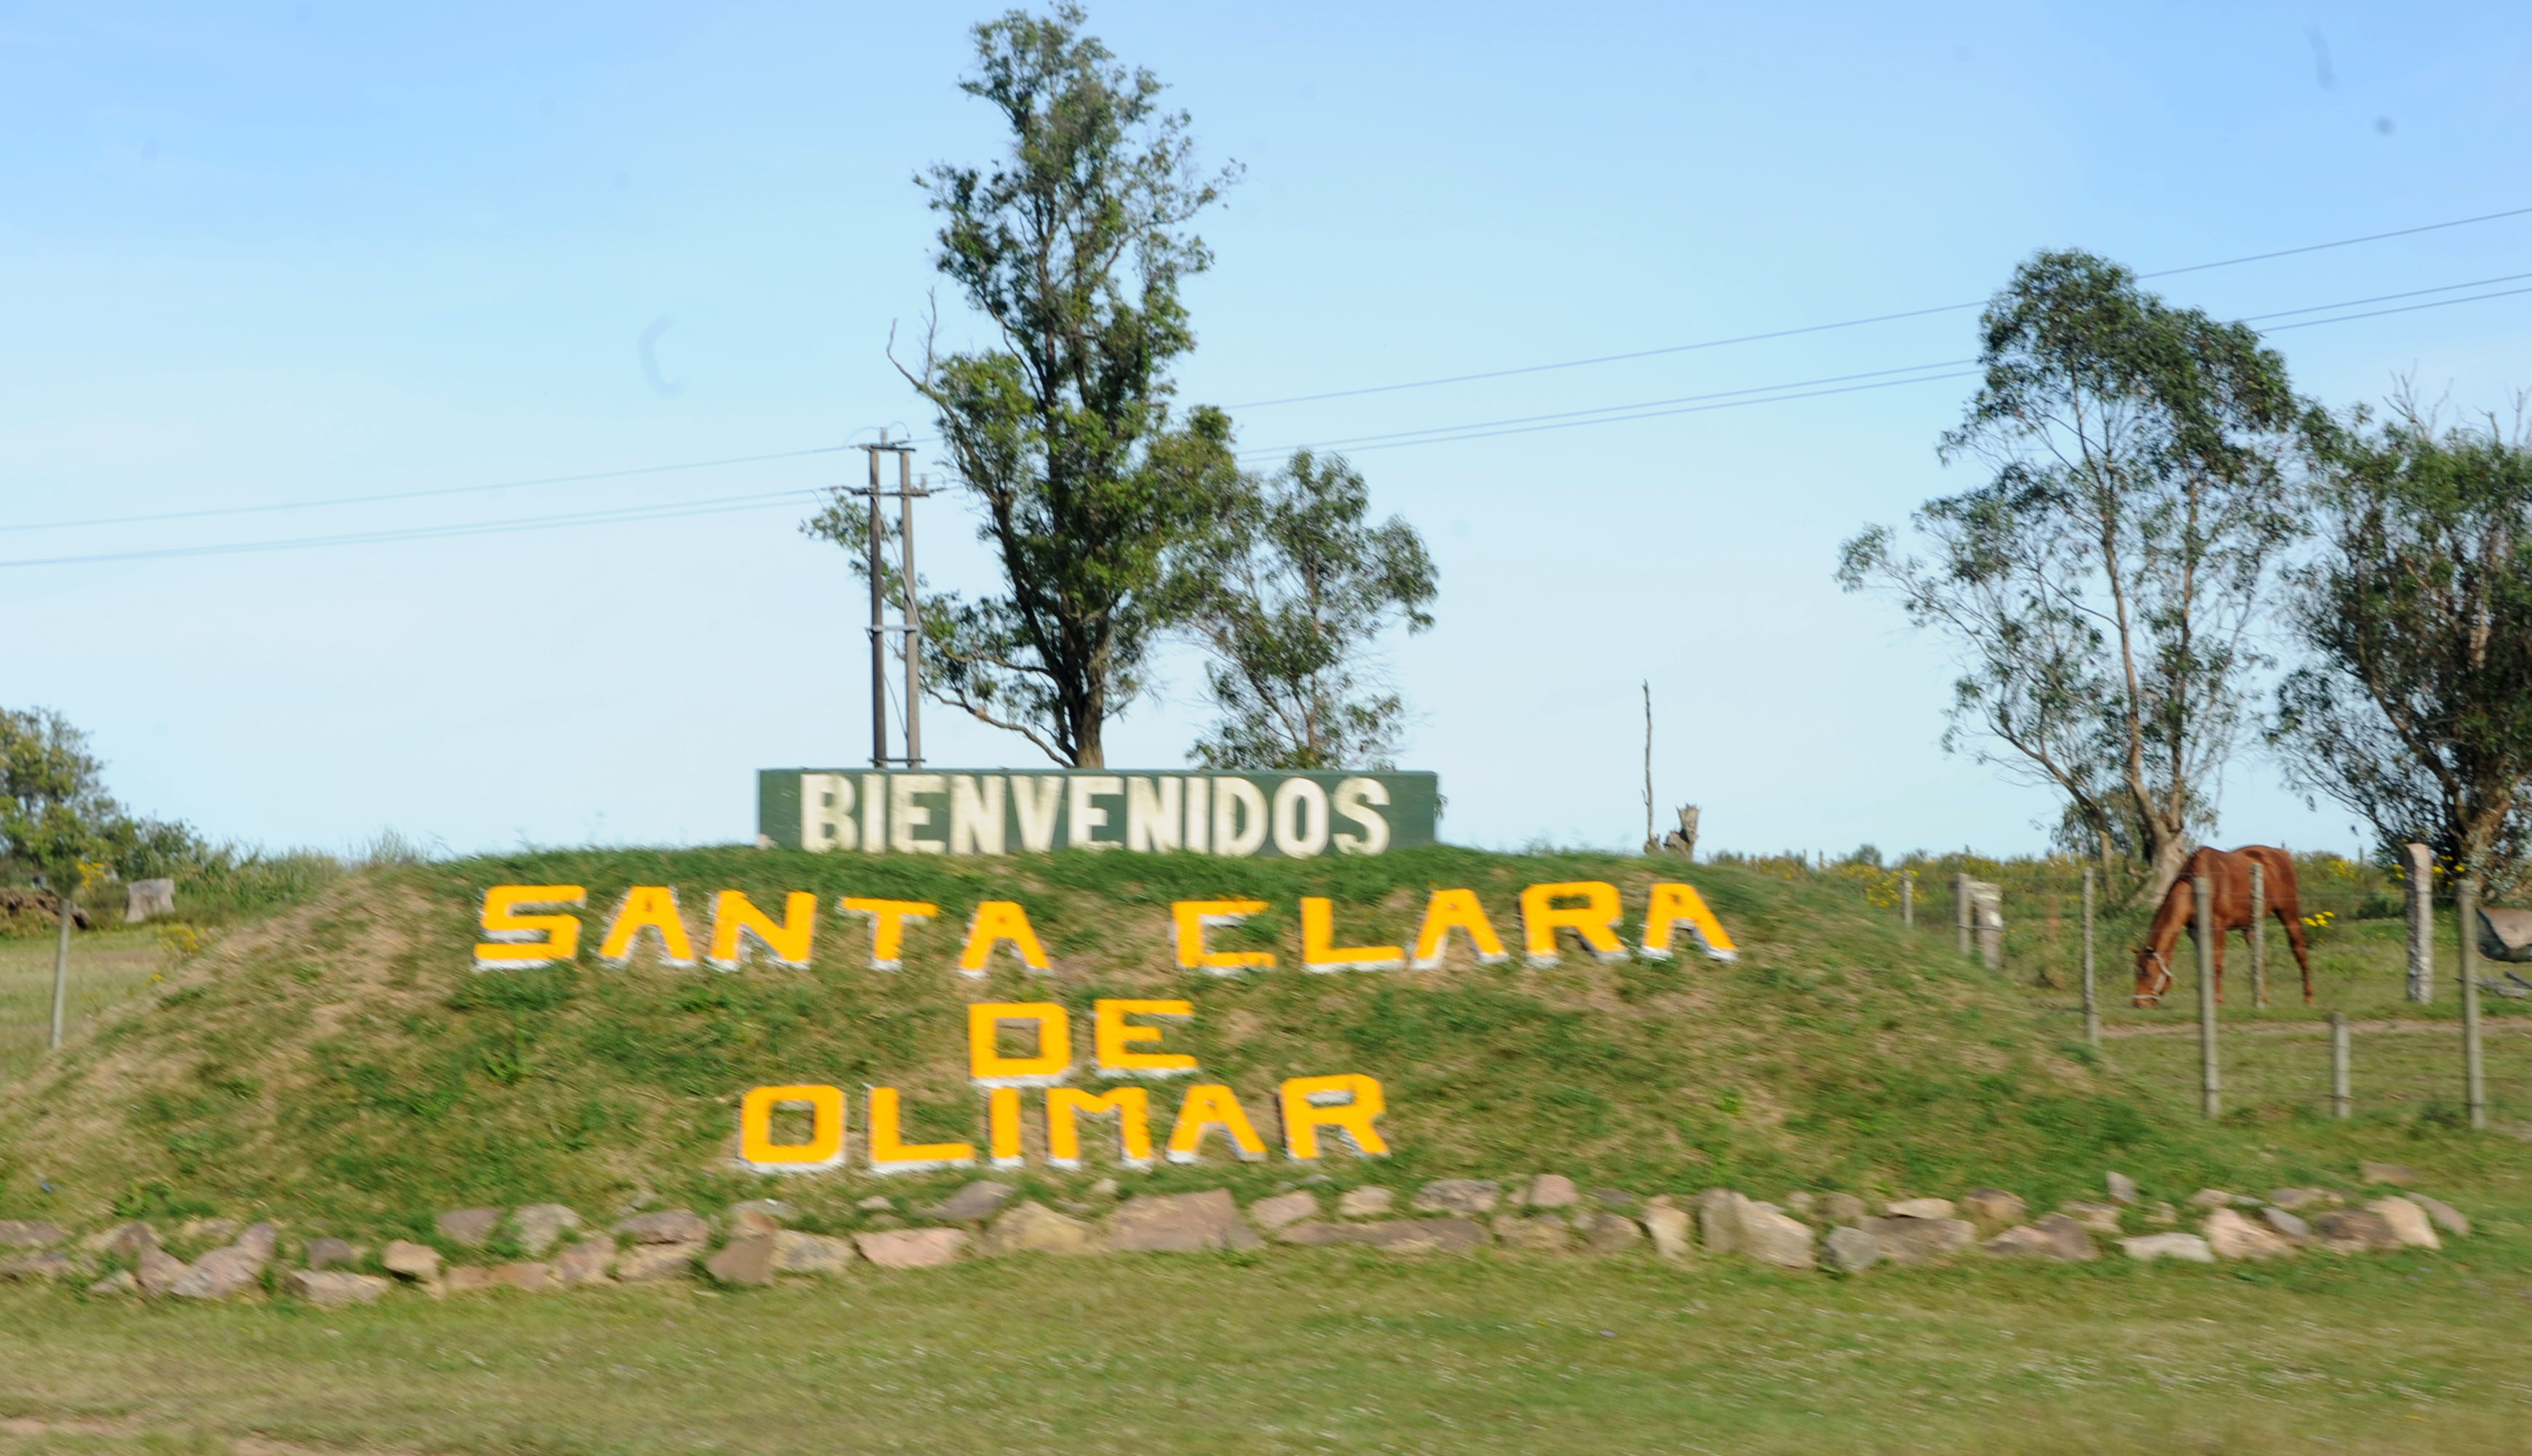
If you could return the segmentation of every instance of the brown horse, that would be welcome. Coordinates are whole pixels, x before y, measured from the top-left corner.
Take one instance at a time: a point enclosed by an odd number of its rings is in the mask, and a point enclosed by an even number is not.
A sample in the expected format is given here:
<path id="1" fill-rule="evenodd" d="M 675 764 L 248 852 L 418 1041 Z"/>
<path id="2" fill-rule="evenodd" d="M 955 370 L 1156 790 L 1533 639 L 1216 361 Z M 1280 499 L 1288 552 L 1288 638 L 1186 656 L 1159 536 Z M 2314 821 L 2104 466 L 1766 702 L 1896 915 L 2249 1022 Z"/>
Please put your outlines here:
<path id="1" fill-rule="evenodd" d="M 2314 1001 L 2313 978 L 2299 907 L 2295 872 L 2291 858 L 2280 848 L 2254 845 L 2228 852 L 2204 847 L 2194 852 L 2154 916 L 2147 945 L 2138 948 L 2134 1004 L 2140 1008 L 2157 1005 L 2175 980 L 2167 956 L 2185 930 L 2195 939 L 2197 910 L 2194 877 L 2205 874 L 2211 882 L 2216 942 L 2213 951 L 2215 1000 L 2221 1004 L 2224 938 L 2231 931 L 2242 930 L 2247 943 L 2252 933 L 2251 871 L 2254 862 L 2262 868 L 2267 912 L 2280 920 L 2301 972 L 2305 1003 Z"/>

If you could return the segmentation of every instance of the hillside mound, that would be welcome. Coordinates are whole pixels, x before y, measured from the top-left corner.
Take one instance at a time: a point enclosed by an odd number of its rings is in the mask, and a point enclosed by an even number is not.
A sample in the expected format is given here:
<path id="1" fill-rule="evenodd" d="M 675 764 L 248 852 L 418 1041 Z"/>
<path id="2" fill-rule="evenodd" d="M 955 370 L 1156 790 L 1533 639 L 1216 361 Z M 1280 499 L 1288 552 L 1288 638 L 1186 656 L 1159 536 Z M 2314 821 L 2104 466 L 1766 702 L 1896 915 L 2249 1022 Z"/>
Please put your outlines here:
<path id="1" fill-rule="evenodd" d="M 435 1208 L 559 1201 L 596 1212 L 657 1200 L 705 1207 L 776 1191 L 813 1220 L 873 1191 L 863 1161 L 777 1182 L 735 1163 L 740 1099 L 751 1087 L 819 1084 L 846 1089 L 854 1144 L 865 1137 L 868 1088 L 900 1092 L 904 1141 L 987 1143 L 982 1097 L 970 1078 L 968 1002 L 1059 1002 L 1069 1009 L 1082 1061 L 1098 1000 L 1186 1000 L 1194 1015 L 1167 1025 L 1167 1045 L 1197 1058 L 1200 1075 L 1151 1089 L 1156 1140 L 1188 1081 L 1228 1086 L 1272 1148 L 1282 1080 L 1353 1072 L 1381 1083 L 1386 1158 L 1237 1161 L 1210 1143 L 1200 1162 L 1129 1173 L 1149 1189 L 1230 1186 L 1248 1194 L 1317 1173 L 1334 1182 L 1565 1172 L 1582 1184 L 1640 1191 L 1839 1189 L 1879 1196 L 1999 1183 L 2046 1204 L 2095 1191 L 2108 1163 L 2185 1181 L 2216 1165 L 2203 1129 L 2158 1123 L 1936 933 L 1824 889 L 1731 867 L 1602 856 L 1424 850 L 1362 859 L 1290 862 L 1082 853 L 987 861 L 715 849 L 544 853 L 368 870 L 295 910 L 234 929 L 0 1099 L 0 1211 L 91 1225 L 112 1216 L 272 1215 L 383 1234 L 424 1227 Z M 1676 960 L 1599 960 L 1569 940 L 1553 966 L 1522 956 L 1521 890 L 1535 883 L 1603 881 L 1619 887 L 1631 943 L 1659 879 L 1694 882 L 1740 947 L 1737 962 L 1706 960 L 1683 934 Z M 1345 943 L 1410 946 L 1434 890 L 1471 889 L 1513 955 L 1487 966 L 1456 935 L 1439 968 L 1315 974 L 1300 967 L 1302 898 L 1329 899 Z M 500 884 L 582 887 L 584 928 L 573 959 L 530 970 L 477 970 L 485 891 Z M 806 967 L 760 958 L 729 972 L 704 961 L 716 894 L 726 889 L 777 918 L 794 892 L 818 897 L 817 939 Z M 611 911 L 638 885 L 674 888 L 698 965 L 667 965 L 654 933 L 620 966 L 598 957 Z M 1277 967 L 1217 976 L 1178 968 L 1172 904 L 1197 899 L 1264 902 L 1250 919 L 1210 931 L 1215 948 L 1273 953 Z M 1006 947 L 981 979 L 954 970 L 972 916 L 983 901 L 1016 902 L 1046 949 L 1048 973 L 1025 973 Z M 872 921 L 837 910 L 844 897 L 931 902 L 938 915 L 906 923 L 899 971 L 873 970 Z M 1114 1139 L 1086 1149 L 1079 1170 L 1049 1168 L 1033 1101 L 1020 1179 L 1055 1197 L 1108 1173 Z"/>

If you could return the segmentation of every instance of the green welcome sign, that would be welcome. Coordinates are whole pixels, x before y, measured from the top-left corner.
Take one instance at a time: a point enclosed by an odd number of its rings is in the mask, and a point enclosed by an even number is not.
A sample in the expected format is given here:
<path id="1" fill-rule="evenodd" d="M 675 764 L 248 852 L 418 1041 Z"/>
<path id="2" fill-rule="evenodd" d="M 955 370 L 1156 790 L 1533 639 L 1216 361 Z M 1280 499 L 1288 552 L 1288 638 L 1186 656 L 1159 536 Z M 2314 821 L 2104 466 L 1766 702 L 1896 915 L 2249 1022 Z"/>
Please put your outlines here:
<path id="1" fill-rule="evenodd" d="M 1079 849 L 1301 858 L 1340 854 L 1373 854 L 1435 843 L 1440 800 L 1437 776 L 1429 772 L 1178 772 L 1084 770 L 904 770 L 789 768 L 759 771 L 759 844 L 769 847 L 907 854 L 991 855 Z"/>

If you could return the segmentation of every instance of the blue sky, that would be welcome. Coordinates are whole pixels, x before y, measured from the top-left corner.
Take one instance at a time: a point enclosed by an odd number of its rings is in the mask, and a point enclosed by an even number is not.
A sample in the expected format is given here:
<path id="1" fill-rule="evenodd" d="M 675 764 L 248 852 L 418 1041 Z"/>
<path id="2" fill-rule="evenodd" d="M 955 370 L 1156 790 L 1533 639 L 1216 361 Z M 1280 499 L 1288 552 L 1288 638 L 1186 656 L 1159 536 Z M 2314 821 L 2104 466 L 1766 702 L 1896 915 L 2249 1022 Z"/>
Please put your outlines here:
<path id="1" fill-rule="evenodd" d="M 937 6 L 52 5 L 0 6 L 0 269 L 11 304 L 0 366 L 0 558 L 15 562 L 750 500 L 846 479 L 860 456 L 798 453 L 927 422 L 883 351 L 925 312 L 932 225 L 910 176 L 934 159 L 983 160 L 998 143 L 990 116 L 956 90 L 977 13 Z M 1170 83 L 1210 158 L 1237 158 L 1247 178 L 1203 227 L 1219 264 L 1187 291 L 1202 342 L 1180 372 L 1183 400 L 1231 404 L 1248 448 L 1383 435 L 1929 364 L 1973 353 L 1969 312 L 1468 383 L 1277 406 L 1256 402 L 1632 351 L 1983 299 L 2037 248 L 2082 245 L 2150 271 L 2531 206 L 2532 12 L 2505 6 L 2318 7 L 1352 6 L 1097 6 L 1091 28 Z M 462 851 L 520 843 L 722 841 L 752 834 L 752 770 L 868 755 L 860 605 L 838 553 L 797 536 L 803 505 L 778 500 L 664 519 L 275 551 L 0 568 L 13 650 L 0 701 L 56 705 L 92 731 L 126 801 L 228 837 L 343 847 L 386 826 Z M 1651 680 L 1659 799 L 1700 802 L 1716 848 L 2038 847 L 2047 799 L 1937 745 L 1951 671 L 1942 647 L 1830 579 L 1839 539 L 1972 480 L 1933 458 L 1968 385 L 1943 379 L 1748 407 L 1352 452 L 1376 501 L 1423 530 L 1442 569 L 1438 630 L 1387 649 L 1419 718 L 1405 762 L 1441 772 L 1458 841 L 1625 844 L 1640 832 L 1641 680 Z M 2532 295 L 2275 332 L 2301 389 L 2334 405 L 2381 397 L 2403 372 L 2464 409 L 2503 408 L 2532 378 Z M 2532 215 L 2163 279 L 2171 299 L 2243 317 L 2532 271 Z M 2309 812 L 2249 753 L 2226 775 L 2221 839 L 2354 846 L 2344 813 Z M 1177 766 L 1205 717 L 1193 662 L 1173 656 L 1161 692 L 1109 730 L 1113 764 Z M 756 463 L 334 506 L 39 529 L 48 523 L 400 494 L 759 455 Z M 938 499 L 923 520 L 924 569 L 941 586 L 991 583 L 962 506 Z M 936 762 L 1030 766 L 1033 750 L 934 707 L 925 728 Z M 945 299 L 944 340 L 970 342 L 974 324 Z"/>

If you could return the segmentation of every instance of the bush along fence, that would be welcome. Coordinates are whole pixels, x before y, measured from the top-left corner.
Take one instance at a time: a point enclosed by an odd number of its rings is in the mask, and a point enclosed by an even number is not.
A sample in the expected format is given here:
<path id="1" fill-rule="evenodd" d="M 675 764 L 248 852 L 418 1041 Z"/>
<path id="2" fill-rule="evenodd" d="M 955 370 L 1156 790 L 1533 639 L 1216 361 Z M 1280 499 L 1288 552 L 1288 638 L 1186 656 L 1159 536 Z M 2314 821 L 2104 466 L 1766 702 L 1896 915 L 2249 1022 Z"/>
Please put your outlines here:
<path id="1" fill-rule="evenodd" d="M 0 1220 L 0 1246 L 22 1251 L 0 1261 L 0 1281 L 70 1284 L 90 1298 L 200 1301 L 284 1297 L 318 1305 L 369 1304 L 403 1288 L 435 1297 L 506 1291 L 533 1294 L 706 1279 L 730 1287 L 850 1275 L 860 1269 L 921 1269 L 1007 1256 L 1164 1255 L 1345 1246 L 1404 1256 L 1650 1257 L 1676 1265 L 1725 1256 L 1789 1270 L 1842 1273 L 1969 1260 L 2091 1262 L 2109 1246 L 2132 1260 L 2209 1263 L 2435 1250 L 2473 1231 L 2468 1215 L 2424 1193 L 2400 1192 L 2418 1179 L 2408 1168 L 2366 1162 L 2345 1188 L 2286 1188 L 2256 1195 L 2202 1188 L 2174 1204 L 2115 1170 L 2105 1174 L 2101 1201 L 2071 1201 L 2037 1218 L 2019 1195 L 1995 1188 L 1869 1204 L 1852 1194 L 1796 1192 L 1770 1204 L 1719 1187 L 1689 1197 L 1582 1189 L 1564 1175 L 1540 1174 L 1516 1187 L 1473 1178 L 1428 1181 L 1408 1194 L 1373 1184 L 1336 1191 L 1323 1176 L 1239 1206 L 1229 1189 L 1123 1197 L 1112 1177 L 1049 1204 L 994 1180 L 972 1182 L 935 1204 L 873 1195 L 857 1205 L 857 1227 L 833 1233 L 793 1229 L 791 1211 L 776 1199 L 740 1202 L 715 1220 L 683 1207 L 632 1213 L 600 1228 L 563 1204 L 449 1209 L 436 1215 L 431 1240 L 392 1240 L 373 1251 L 330 1236 L 293 1238 L 277 1224 L 196 1217 L 169 1231 L 137 1219 L 80 1238 L 47 1222 Z"/>

